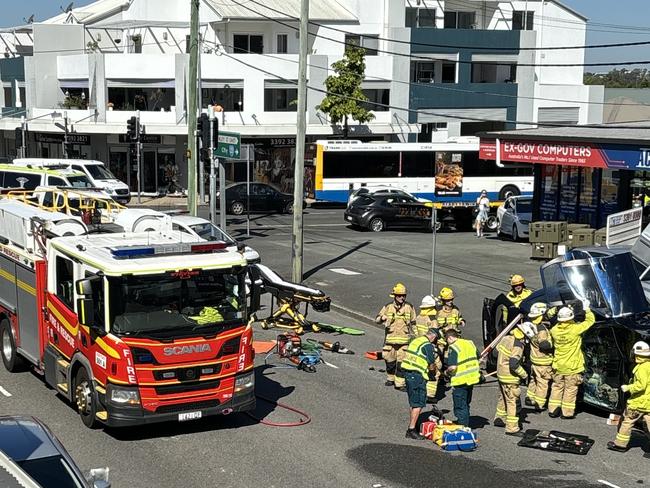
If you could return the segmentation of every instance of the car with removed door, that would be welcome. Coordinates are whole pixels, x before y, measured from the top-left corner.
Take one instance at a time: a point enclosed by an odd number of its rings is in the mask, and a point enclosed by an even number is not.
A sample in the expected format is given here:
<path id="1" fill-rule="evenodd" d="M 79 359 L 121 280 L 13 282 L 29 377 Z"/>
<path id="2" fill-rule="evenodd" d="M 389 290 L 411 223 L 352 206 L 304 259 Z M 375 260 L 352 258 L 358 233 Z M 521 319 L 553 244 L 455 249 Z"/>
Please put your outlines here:
<path id="1" fill-rule="evenodd" d="M 34 417 L 24 416 L 0 416 L 0 449 L 9 459 L 42 488 L 111 488 L 108 479 L 109 468 L 93 469 L 85 476 L 66 449 L 46 425 Z"/>
<path id="2" fill-rule="evenodd" d="M 498 224 L 497 231 L 500 236 L 509 236 L 512 240 L 517 241 L 529 237 L 529 225 L 532 218 L 532 197 L 528 196 L 511 196 L 505 200 L 503 204 L 497 209 L 497 216 Z"/>
<path id="3" fill-rule="evenodd" d="M 291 194 L 282 192 L 273 186 L 265 183 L 250 183 L 250 191 L 247 190 L 247 183 L 235 183 L 226 187 L 226 208 L 228 213 L 235 215 L 241 215 L 247 212 L 247 208 L 251 212 L 262 212 L 293 213 L 293 195 Z M 219 192 L 217 192 L 217 198 L 219 198 Z"/>
<path id="4" fill-rule="evenodd" d="M 423 203 L 411 196 L 386 195 L 381 193 L 376 195 L 366 194 L 359 195 L 348 204 L 344 214 L 344 219 L 354 228 L 368 229 L 374 232 L 380 232 L 388 229 L 399 228 L 419 228 L 425 230 L 431 230 L 432 203 Z"/>

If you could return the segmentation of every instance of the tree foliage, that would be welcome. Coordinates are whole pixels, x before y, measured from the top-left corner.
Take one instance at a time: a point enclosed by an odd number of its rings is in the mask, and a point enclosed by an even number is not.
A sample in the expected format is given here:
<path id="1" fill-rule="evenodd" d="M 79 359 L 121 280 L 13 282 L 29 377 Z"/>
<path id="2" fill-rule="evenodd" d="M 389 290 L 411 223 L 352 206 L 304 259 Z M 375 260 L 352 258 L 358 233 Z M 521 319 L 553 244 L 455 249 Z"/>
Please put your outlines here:
<path id="1" fill-rule="evenodd" d="M 363 103 L 369 99 L 362 93 L 361 85 L 365 75 L 365 50 L 361 48 L 348 47 L 345 52 L 344 58 L 332 64 L 332 69 L 336 72 L 325 79 L 326 96 L 316 108 L 329 116 L 332 123 L 337 125 L 343 122 L 344 137 L 348 138 L 349 124 L 349 118 L 361 123 L 368 122 L 376 118 Z"/>
<path id="2" fill-rule="evenodd" d="M 614 69 L 606 73 L 585 73 L 583 82 L 587 85 L 603 85 L 607 88 L 650 88 L 650 70 L 637 68 L 632 70 L 624 69 Z"/>

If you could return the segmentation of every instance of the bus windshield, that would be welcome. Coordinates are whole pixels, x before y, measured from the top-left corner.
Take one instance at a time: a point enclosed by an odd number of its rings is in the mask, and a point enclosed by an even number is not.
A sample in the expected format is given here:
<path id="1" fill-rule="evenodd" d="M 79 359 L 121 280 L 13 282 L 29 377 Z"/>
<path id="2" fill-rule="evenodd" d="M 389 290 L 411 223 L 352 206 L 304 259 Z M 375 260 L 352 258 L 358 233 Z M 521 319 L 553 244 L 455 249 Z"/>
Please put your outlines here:
<path id="1" fill-rule="evenodd" d="M 223 328 L 231 324 L 240 324 L 246 314 L 244 273 L 234 274 L 227 270 L 183 270 L 183 271 L 141 276 L 108 277 L 109 291 L 109 324 L 112 332 L 119 335 L 135 335 L 168 334 L 180 329 L 197 330 L 208 332 Z"/>

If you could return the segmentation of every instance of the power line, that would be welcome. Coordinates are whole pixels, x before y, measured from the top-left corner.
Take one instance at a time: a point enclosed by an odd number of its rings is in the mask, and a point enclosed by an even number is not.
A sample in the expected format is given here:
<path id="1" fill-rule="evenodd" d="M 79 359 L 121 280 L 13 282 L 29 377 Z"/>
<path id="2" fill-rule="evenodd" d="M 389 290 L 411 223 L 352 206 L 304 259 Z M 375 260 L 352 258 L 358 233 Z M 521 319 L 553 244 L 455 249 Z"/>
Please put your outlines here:
<path id="1" fill-rule="evenodd" d="M 650 45 L 650 41 L 644 41 L 617 43 L 570 46 L 529 47 L 522 47 L 514 48 L 494 46 L 495 47 L 485 46 L 457 45 L 437 44 L 386 38 L 378 36 L 372 38 L 398 44 L 405 44 L 413 46 L 419 46 L 452 49 L 486 50 L 493 51 L 517 51 L 560 50 L 576 50 L 624 47 L 629 47 L 646 45 Z M 342 29 L 326 25 L 313 21 L 309 21 L 310 24 L 326 29 L 346 34 L 357 35 L 355 33 Z M 299 20 L 286 13 L 265 5 L 255 0 L 247 0 L 267 9 L 282 15 L 287 15 L 289 19 Z M 430 9 L 424 4 L 427 11 L 431 16 Z M 435 19 L 435 13 L 433 18 Z"/>
<path id="2" fill-rule="evenodd" d="M 406 112 L 455 119 L 462 121 L 487 122 L 503 122 L 515 125 L 527 125 L 549 127 L 559 127 L 572 128 L 577 126 L 574 124 L 566 124 L 546 122 L 539 122 L 512 120 L 507 119 L 503 120 L 488 119 L 468 116 L 460 116 L 437 112 L 426 111 L 418 109 L 413 109 L 386 104 L 378 102 L 370 102 L 370 101 L 335 93 L 330 93 L 326 90 L 308 85 L 308 89 L 317 92 L 340 97 L 349 100 Z M 279 75 L 255 66 L 225 52 L 218 54 L 225 56 L 241 64 L 293 85 L 297 85 L 297 81 L 288 79 Z M 613 128 L 622 129 L 631 129 L 638 130 L 639 126 L 627 126 L 615 124 L 604 124 L 600 125 L 588 124 L 583 124 L 578 127 L 601 129 L 609 129 Z M 626 123 L 637 123 L 648 122 L 648 120 L 640 120 L 636 121 L 626 121 Z"/>
<path id="3" fill-rule="evenodd" d="M 422 83 L 383 78 L 370 75 L 364 78 L 378 81 L 389 82 L 419 87 L 428 87 L 441 90 L 462 93 L 484 95 L 504 98 L 523 99 L 569 103 L 596 105 L 629 106 L 645 106 L 650 107 L 650 104 L 640 102 L 634 103 L 601 102 L 593 101 L 586 101 L 540 97 L 520 95 L 515 95 L 491 92 L 450 87 L 442 83 Z M 244 50 L 249 54 L 256 54 L 266 57 L 296 64 L 298 60 L 284 58 L 266 53 L 256 53 L 252 51 Z M 211 44 L 217 48 L 224 47 L 235 49 L 233 45 L 221 44 L 211 41 L 204 40 L 204 44 Z M 327 71 L 331 68 L 318 65 L 308 64 L 307 66 Z"/>
<path id="4" fill-rule="evenodd" d="M 650 64 L 650 61 L 640 60 L 638 61 L 608 62 L 592 63 L 570 63 L 566 64 L 558 63 L 547 64 L 529 63 L 516 63 L 519 67 L 557 67 L 620 66 L 643 64 Z M 409 59 L 442 61 L 458 64 L 474 64 L 477 62 L 462 60 L 452 60 L 434 57 L 415 54 L 409 54 L 379 49 L 372 49 L 374 51 L 396 56 L 405 57 Z M 239 3 L 237 0 L 231 0 L 236 4 L 266 19 L 277 23 L 293 30 L 298 28 L 282 21 L 266 15 L 244 4 Z M 348 46 L 359 47 L 356 44 L 325 36 L 313 33 L 312 36 Z M 500 66 L 512 66 L 514 63 L 497 62 L 493 61 L 482 61 L 479 63 Z M 289 18 L 293 17 L 287 13 L 279 11 L 275 11 Z M 250 3 L 256 0 L 249 0 Z M 268 9 L 270 7 L 263 7 Z"/>

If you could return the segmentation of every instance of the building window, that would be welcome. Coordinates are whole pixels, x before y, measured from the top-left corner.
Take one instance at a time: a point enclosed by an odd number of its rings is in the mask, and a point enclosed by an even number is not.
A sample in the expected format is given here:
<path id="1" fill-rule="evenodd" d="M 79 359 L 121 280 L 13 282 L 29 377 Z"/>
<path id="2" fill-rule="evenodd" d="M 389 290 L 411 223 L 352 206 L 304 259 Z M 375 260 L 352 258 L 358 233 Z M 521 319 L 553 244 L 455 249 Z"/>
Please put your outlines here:
<path id="1" fill-rule="evenodd" d="M 242 88 L 233 88 L 225 85 L 223 88 L 202 88 L 202 96 L 203 108 L 207 108 L 208 105 L 220 105 L 224 111 L 243 111 L 244 89 Z"/>
<path id="2" fill-rule="evenodd" d="M 131 36 L 132 46 L 132 53 L 142 53 L 142 37 L 140 34 L 136 34 Z"/>
<path id="3" fill-rule="evenodd" d="M 362 89 L 363 94 L 368 100 L 367 102 L 363 102 L 361 105 L 368 110 L 375 111 L 388 111 L 390 102 L 390 89 Z"/>
<path id="4" fill-rule="evenodd" d="M 233 38 L 234 53 L 252 53 L 263 54 L 263 35 L 235 34 Z"/>
<path id="5" fill-rule="evenodd" d="M 3 92 L 4 90 L 4 106 L 7 107 L 12 107 L 14 106 L 13 95 L 13 91 L 12 87 L 4 87 Z"/>
<path id="6" fill-rule="evenodd" d="M 365 55 L 369 56 L 373 56 L 378 54 L 379 42 L 378 35 L 345 35 L 345 42 L 346 46 L 357 46 L 363 48 L 365 51 Z"/>
<path id="7" fill-rule="evenodd" d="M 406 7 L 406 14 L 405 27 L 410 28 L 436 28 L 436 10 L 429 8 L 420 8 Z"/>
<path id="8" fill-rule="evenodd" d="M 276 47 L 277 53 L 284 54 L 288 53 L 288 35 L 286 34 L 278 34 L 276 38 Z"/>
<path id="9" fill-rule="evenodd" d="M 293 112 L 297 111 L 297 88 L 282 86 L 275 86 L 267 82 L 264 92 L 264 110 L 267 112 Z"/>
<path id="10" fill-rule="evenodd" d="M 473 29 L 475 26 L 475 11 L 445 11 L 444 16 L 444 27 L 451 29 Z"/>
<path id="11" fill-rule="evenodd" d="M 425 123 L 421 124 L 421 132 L 417 135 L 418 142 L 432 142 L 432 137 L 433 133 L 439 131 L 443 130 L 447 130 L 447 122 L 434 122 L 432 123 Z"/>
<path id="12" fill-rule="evenodd" d="M 171 111 L 171 106 L 175 106 L 175 90 L 172 88 L 140 88 L 108 87 L 108 100 L 116 110 L 131 111 L 137 110 L 148 111 Z"/>
<path id="13" fill-rule="evenodd" d="M 472 83 L 512 83 L 516 82 L 516 72 L 517 64 L 476 63 L 472 63 Z"/>
<path id="14" fill-rule="evenodd" d="M 512 24 L 512 30 L 533 30 L 534 16 L 534 11 L 513 11 Z"/>
<path id="15" fill-rule="evenodd" d="M 441 78 L 442 83 L 457 83 L 456 76 L 456 63 L 452 62 L 443 62 L 442 65 L 442 80 Z"/>
<path id="16" fill-rule="evenodd" d="M 435 82 L 435 61 L 412 61 L 411 64 L 411 82 L 424 83 L 431 83 Z"/>

